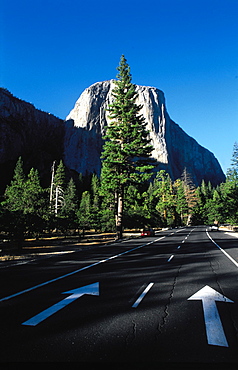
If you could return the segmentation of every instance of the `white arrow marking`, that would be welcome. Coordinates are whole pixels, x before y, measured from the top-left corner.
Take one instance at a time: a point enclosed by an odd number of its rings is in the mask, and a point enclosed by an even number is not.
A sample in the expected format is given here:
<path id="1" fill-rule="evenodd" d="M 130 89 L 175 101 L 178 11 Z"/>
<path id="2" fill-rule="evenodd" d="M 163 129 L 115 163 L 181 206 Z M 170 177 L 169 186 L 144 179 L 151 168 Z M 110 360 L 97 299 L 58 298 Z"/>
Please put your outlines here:
<path id="1" fill-rule="evenodd" d="M 71 294 L 70 296 L 57 303 L 45 310 L 36 315 L 30 319 L 22 323 L 22 325 L 36 326 L 38 324 L 47 318 L 63 308 L 67 305 L 71 303 L 75 300 L 86 294 L 93 295 L 99 295 L 99 282 L 85 286 L 69 291 L 62 293 L 63 294 Z"/>
<path id="2" fill-rule="evenodd" d="M 187 300 L 202 300 L 206 330 L 208 344 L 213 345 L 228 347 L 228 344 L 224 332 L 218 311 L 216 305 L 215 301 L 220 301 L 234 303 L 234 302 L 218 292 L 207 285 L 200 290 L 189 298 Z"/>

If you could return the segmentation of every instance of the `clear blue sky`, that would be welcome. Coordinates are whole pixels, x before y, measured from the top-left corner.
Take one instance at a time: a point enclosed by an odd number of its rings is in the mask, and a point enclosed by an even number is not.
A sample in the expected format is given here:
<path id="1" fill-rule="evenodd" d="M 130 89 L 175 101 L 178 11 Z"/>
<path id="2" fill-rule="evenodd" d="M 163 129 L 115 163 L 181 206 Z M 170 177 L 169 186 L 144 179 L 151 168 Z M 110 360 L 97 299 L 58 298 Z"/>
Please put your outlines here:
<path id="1" fill-rule="evenodd" d="M 11 91 L 15 96 L 32 103 L 38 108 L 64 119 L 73 107 L 75 102 L 84 89 L 96 82 L 115 78 L 120 57 L 125 54 L 131 69 L 134 84 L 153 86 L 164 91 L 168 110 L 171 118 L 202 145 L 214 153 L 225 172 L 230 165 L 234 142 L 238 139 L 238 0 L 101 0 L 0 0 L 0 66 L 0 85 Z"/>

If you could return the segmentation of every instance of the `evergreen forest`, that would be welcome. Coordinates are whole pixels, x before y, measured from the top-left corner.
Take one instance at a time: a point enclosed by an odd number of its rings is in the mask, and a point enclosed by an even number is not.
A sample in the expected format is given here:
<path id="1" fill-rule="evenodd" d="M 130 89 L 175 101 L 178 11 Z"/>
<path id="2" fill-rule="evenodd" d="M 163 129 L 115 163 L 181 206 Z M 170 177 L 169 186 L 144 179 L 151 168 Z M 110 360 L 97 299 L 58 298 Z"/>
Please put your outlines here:
<path id="1" fill-rule="evenodd" d="M 28 174 L 24 174 L 24 165 L 21 156 L 17 162 L 12 181 L 7 187 L 0 205 L 0 224 L 2 237 L 17 241 L 20 245 L 25 238 L 37 237 L 45 233 L 56 231 L 66 235 L 81 235 L 87 230 L 93 229 L 97 232 L 116 232 L 115 215 L 116 211 L 115 201 L 113 192 L 104 193 L 101 183 L 101 179 L 95 174 L 83 177 L 80 173 L 76 182 L 71 178 L 66 182 L 66 172 L 62 160 L 55 166 L 54 180 L 50 188 L 42 188 L 38 171 L 32 168 Z M 160 228 L 203 224 L 207 225 L 215 223 L 234 225 L 238 225 L 238 144 L 235 142 L 231 166 L 227 172 L 226 181 L 218 186 L 214 187 L 209 183 L 202 182 L 200 186 L 195 187 L 189 174 L 185 169 L 181 177 L 173 182 L 168 173 L 162 170 L 158 172 L 154 178 L 139 184 L 129 184 L 124 193 L 124 208 L 123 229 L 140 229 L 146 227 Z"/>

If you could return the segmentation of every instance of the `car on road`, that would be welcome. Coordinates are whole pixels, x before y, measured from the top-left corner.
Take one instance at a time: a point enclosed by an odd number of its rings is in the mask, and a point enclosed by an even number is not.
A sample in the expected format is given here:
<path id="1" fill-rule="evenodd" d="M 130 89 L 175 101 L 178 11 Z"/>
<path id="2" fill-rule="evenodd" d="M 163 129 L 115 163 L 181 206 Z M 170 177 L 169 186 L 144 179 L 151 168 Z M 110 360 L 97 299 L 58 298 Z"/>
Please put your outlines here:
<path id="1" fill-rule="evenodd" d="M 141 231 L 141 235 L 142 237 L 147 236 L 155 236 L 155 231 L 151 228 L 144 228 L 142 232 Z"/>
<path id="2" fill-rule="evenodd" d="M 216 224 L 212 225 L 209 227 L 209 231 L 218 231 L 219 229 L 218 225 L 214 225 Z"/>

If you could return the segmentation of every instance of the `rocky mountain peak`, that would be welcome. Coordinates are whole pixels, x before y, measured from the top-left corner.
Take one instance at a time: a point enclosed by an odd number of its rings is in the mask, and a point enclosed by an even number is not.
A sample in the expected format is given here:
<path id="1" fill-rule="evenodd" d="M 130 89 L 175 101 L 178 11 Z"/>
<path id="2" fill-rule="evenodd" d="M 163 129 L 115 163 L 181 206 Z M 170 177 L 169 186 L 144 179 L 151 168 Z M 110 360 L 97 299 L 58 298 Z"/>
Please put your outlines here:
<path id="1" fill-rule="evenodd" d="M 214 185 L 225 180 L 225 177 L 217 160 L 211 152 L 200 145 L 191 137 L 184 132 L 181 127 L 171 120 L 166 108 L 164 93 L 160 90 L 154 87 L 140 86 L 136 84 L 136 89 L 138 96 L 136 103 L 143 105 L 141 112 L 145 119 L 154 150 L 152 155 L 159 163 L 157 170 L 164 169 L 170 173 L 172 179 L 179 178 L 186 166 L 188 172 L 192 175 L 195 185 L 200 184 L 202 180 L 211 181 Z M 68 167 L 84 174 L 86 171 L 100 173 L 101 164 L 100 157 L 103 142 L 102 137 L 105 131 L 105 128 L 110 122 L 107 109 L 109 105 L 113 100 L 112 91 L 115 85 L 114 80 L 98 82 L 85 89 L 76 102 L 75 106 L 66 119 L 66 130 L 64 152 L 65 162 Z"/>
<path id="2" fill-rule="evenodd" d="M 51 168 L 53 161 L 63 158 L 66 166 L 70 170 L 85 174 L 94 172 L 100 175 L 101 165 L 100 157 L 103 143 L 102 138 L 106 127 L 110 122 L 107 108 L 113 100 L 112 90 L 115 84 L 114 80 L 95 83 L 84 91 L 76 102 L 75 106 L 64 121 L 52 115 L 37 109 L 31 104 L 15 97 L 6 89 L 0 88 L 0 194 L 4 191 L 5 187 L 10 182 L 17 159 L 22 156 L 27 172 L 31 167 L 38 168 L 44 184 L 48 186 L 50 180 Z M 155 87 L 135 86 L 138 94 L 137 103 L 143 106 L 141 112 L 144 116 L 154 150 L 152 155 L 158 162 L 157 170 L 164 169 L 175 179 L 180 177 L 185 167 L 192 177 L 195 185 L 200 184 L 203 178 L 206 182 L 211 181 L 213 185 L 225 181 L 225 177 L 217 160 L 211 152 L 200 145 L 191 137 L 184 132 L 181 127 L 171 120 L 166 108 L 164 93 Z"/>

